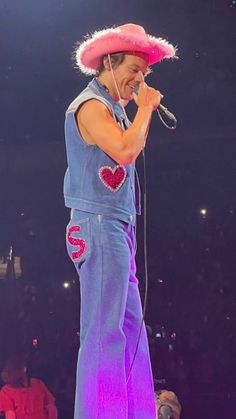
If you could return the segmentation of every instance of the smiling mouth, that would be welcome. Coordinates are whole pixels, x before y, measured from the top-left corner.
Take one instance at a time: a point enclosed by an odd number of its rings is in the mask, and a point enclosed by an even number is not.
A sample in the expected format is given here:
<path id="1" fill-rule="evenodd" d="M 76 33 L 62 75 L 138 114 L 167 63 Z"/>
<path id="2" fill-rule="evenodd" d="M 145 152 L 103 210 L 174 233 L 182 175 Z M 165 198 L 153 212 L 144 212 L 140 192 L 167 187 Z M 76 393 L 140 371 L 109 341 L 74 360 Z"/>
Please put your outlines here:
<path id="1" fill-rule="evenodd" d="M 131 91 L 132 95 L 133 95 L 135 87 L 136 86 L 130 85 L 128 85 L 128 86 Z"/>

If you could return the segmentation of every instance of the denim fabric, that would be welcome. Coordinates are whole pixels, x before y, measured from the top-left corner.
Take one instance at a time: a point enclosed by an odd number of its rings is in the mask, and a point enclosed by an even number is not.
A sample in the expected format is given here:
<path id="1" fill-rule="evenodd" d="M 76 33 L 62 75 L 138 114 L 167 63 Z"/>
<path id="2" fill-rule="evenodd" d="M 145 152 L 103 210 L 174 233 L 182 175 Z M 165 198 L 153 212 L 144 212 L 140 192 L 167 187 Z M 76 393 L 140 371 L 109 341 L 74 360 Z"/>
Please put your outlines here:
<path id="1" fill-rule="evenodd" d="M 77 368 L 77 380 L 74 419 L 156 419 L 156 414 L 153 384 L 146 331 L 143 325 L 137 354 L 129 380 L 127 385 L 127 377 L 135 351 L 142 319 L 142 311 L 136 275 L 135 255 L 136 247 L 135 228 L 132 224 L 104 215 L 90 213 L 72 209 L 72 216 L 67 228 L 67 249 L 79 275 L 81 296 L 80 337 L 80 345 Z"/>
<path id="2" fill-rule="evenodd" d="M 117 122 L 121 125 L 122 129 L 126 129 L 124 118 L 123 111 L 119 104 L 114 101 L 96 79 L 93 79 L 86 88 L 75 100 L 69 107 L 66 114 L 65 129 L 66 146 L 68 166 L 64 180 L 64 189 L 65 205 L 70 208 L 78 209 L 99 214 L 99 213 L 109 215 L 127 222 L 135 221 L 136 212 L 140 214 L 140 204 L 135 183 L 136 172 L 134 163 L 125 167 L 126 177 L 124 182 L 118 190 L 114 191 L 109 189 L 102 181 L 99 175 L 101 168 L 107 167 L 113 170 L 119 165 L 98 147 L 95 145 L 90 145 L 86 144 L 80 135 L 76 122 L 75 114 L 81 105 L 86 101 L 94 98 L 100 101 L 106 105 Z"/>

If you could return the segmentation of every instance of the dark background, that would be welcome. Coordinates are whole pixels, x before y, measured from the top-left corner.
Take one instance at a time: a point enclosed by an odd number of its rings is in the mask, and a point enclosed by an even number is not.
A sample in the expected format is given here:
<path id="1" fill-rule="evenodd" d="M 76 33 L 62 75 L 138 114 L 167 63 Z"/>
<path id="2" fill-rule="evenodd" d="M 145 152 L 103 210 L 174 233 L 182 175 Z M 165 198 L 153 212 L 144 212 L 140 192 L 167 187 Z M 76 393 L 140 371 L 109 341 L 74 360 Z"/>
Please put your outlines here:
<path id="1" fill-rule="evenodd" d="M 148 241 L 149 285 L 147 316 L 153 370 L 157 388 L 167 387 L 176 391 L 183 406 L 183 418 L 235 418 L 236 404 L 235 356 L 236 344 L 235 330 L 236 322 L 235 280 L 236 264 L 236 197 L 235 193 L 236 171 L 235 160 L 236 142 L 236 50 L 236 5 L 234 1 L 220 0 L 168 0 L 90 1 L 74 0 L 8 1 L 0 0 L 0 249 L 1 263 L 8 262 L 8 269 L 0 280 L 0 363 L 13 351 L 28 352 L 32 373 L 42 378 L 56 395 L 61 419 L 72 419 L 75 362 L 79 343 L 79 286 L 75 271 L 67 257 L 64 241 L 64 233 L 69 214 L 63 203 L 62 186 L 66 163 L 63 130 L 65 108 L 87 83 L 88 79 L 73 68 L 72 53 L 73 47 L 85 34 L 94 30 L 130 22 L 142 24 L 148 33 L 165 38 L 178 47 L 179 59 L 166 61 L 154 67 L 154 71 L 146 81 L 165 95 L 163 102 L 178 118 L 178 129 L 172 132 L 162 126 L 158 117 L 154 114 L 146 150 L 148 210 Z M 143 219 L 138 224 L 139 251 L 137 256 L 141 295 L 144 295 Z M 20 256 L 22 273 L 17 279 L 9 255 L 10 245 L 15 256 Z M 140 156 L 137 164 L 143 184 L 143 162 Z M 64 282 L 69 282 L 69 287 L 64 289 Z M 206 215 L 200 213 L 202 208 L 206 209 Z"/>

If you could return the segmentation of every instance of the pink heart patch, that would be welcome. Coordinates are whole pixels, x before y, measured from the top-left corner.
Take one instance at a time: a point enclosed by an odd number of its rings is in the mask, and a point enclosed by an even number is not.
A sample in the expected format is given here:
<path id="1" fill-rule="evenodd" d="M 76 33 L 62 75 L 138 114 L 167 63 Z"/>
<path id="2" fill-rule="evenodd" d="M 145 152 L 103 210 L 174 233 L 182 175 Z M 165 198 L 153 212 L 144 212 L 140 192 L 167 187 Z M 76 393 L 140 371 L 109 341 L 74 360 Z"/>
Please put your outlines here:
<path id="1" fill-rule="evenodd" d="M 113 192 L 117 192 L 120 189 L 124 182 L 126 178 L 127 174 L 125 168 L 121 166 L 117 165 L 112 170 L 112 168 L 108 166 L 104 166 L 99 169 L 99 175 L 100 179 L 105 186 L 110 190 Z"/>

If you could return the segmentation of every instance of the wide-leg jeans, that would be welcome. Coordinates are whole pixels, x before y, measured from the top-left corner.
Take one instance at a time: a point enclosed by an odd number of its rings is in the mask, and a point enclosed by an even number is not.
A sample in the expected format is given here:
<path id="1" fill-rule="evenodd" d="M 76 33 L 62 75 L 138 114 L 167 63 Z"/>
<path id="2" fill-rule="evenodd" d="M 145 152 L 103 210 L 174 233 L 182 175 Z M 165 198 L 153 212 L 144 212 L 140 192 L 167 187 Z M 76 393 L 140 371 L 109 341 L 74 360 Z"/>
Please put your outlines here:
<path id="1" fill-rule="evenodd" d="M 80 321 L 80 346 L 77 367 L 75 406 L 74 419 L 156 419 L 156 413 L 153 384 L 146 330 L 143 324 L 136 358 L 130 374 L 130 368 L 135 352 L 142 319 L 142 310 L 136 275 L 135 255 L 136 247 L 135 226 L 131 223 L 127 223 L 102 215 L 88 213 L 78 210 L 72 210 L 72 216 L 67 228 L 67 246 L 68 252 L 76 267 L 80 281 L 81 304 Z"/>

